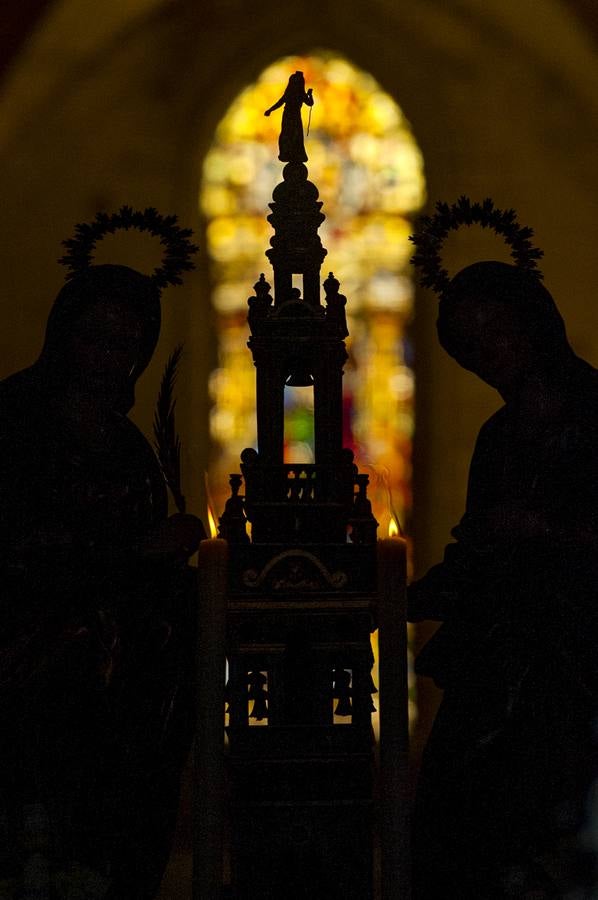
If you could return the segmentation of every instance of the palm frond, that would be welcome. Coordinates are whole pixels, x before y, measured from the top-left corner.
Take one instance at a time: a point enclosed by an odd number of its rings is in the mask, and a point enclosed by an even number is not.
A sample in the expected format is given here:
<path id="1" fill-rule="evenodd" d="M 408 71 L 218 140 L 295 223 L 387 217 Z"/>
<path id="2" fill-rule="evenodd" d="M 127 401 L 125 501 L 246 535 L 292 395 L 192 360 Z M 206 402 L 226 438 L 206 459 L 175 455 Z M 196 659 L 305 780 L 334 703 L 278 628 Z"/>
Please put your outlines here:
<path id="1" fill-rule="evenodd" d="M 180 438 L 176 431 L 175 420 L 176 401 L 173 396 L 178 366 L 182 354 L 183 346 L 179 344 L 170 356 L 166 364 L 162 378 L 154 416 L 153 428 L 155 441 L 154 445 L 158 459 L 164 478 L 179 512 L 185 512 L 186 502 L 181 489 L 181 468 L 180 464 L 181 450 Z"/>

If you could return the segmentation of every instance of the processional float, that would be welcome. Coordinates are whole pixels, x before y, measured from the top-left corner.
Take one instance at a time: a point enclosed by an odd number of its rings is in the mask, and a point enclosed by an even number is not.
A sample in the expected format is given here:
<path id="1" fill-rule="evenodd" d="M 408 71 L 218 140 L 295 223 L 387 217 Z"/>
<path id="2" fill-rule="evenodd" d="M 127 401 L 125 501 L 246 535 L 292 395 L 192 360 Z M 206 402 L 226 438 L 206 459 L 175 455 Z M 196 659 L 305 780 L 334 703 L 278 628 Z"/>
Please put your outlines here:
<path id="1" fill-rule="evenodd" d="M 316 186 L 308 180 L 300 109 L 314 101 L 296 72 L 275 108 L 285 103 L 280 141 L 283 181 L 274 188 L 269 221 L 275 231 L 266 254 L 273 269 L 274 292 L 262 273 L 248 302 L 249 346 L 256 369 L 257 450 L 249 447 L 241 455 L 241 474 L 230 475 L 231 494 L 220 519 L 219 538 L 202 542 L 199 553 L 199 631 L 194 806 L 194 900 L 317 897 L 342 900 L 409 897 L 406 776 L 408 735 L 405 593 L 405 542 L 400 538 L 377 540 L 377 526 L 367 494 L 368 475 L 359 473 L 350 450 L 342 447 L 342 383 L 346 336 L 345 299 L 332 272 L 323 283 L 326 305 L 320 301 L 321 267 L 326 254 L 317 232 L 324 218 Z M 314 464 L 284 462 L 284 386 L 314 386 Z M 379 628 L 379 694 L 373 682 L 370 634 Z M 380 739 L 378 756 L 372 731 L 373 692 L 380 706 Z"/>

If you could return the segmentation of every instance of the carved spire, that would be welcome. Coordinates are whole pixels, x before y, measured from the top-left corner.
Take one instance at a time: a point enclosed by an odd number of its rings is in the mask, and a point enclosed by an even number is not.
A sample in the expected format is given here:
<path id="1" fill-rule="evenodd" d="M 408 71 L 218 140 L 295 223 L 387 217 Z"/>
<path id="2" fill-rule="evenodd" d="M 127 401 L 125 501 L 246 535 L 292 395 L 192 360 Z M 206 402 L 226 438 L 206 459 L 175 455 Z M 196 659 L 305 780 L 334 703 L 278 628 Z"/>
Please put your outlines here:
<path id="1" fill-rule="evenodd" d="M 319 192 L 315 185 L 309 181 L 307 167 L 302 163 L 290 162 L 283 169 L 283 182 L 277 185 L 273 192 L 273 202 L 269 204 L 273 212 L 267 217 L 276 232 L 270 240 L 271 248 L 265 252 L 274 269 L 275 283 L 275 305 L 279 306 L 291 297 L 293 273 L 303 275 L 303 299 L 314 306 L 320 306 L 320 270 L 327 251 L 322 245 L 318 230 L 325 218 L 321 210 L 322 202 L 318 200 Z"/>

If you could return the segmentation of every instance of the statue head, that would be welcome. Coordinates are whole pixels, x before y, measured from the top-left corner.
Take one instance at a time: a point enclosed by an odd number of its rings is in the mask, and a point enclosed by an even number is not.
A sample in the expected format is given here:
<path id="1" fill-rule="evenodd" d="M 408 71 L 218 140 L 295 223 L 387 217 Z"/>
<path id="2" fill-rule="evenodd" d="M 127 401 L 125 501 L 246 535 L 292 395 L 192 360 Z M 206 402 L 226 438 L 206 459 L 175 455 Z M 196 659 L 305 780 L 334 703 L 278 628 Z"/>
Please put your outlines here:
<path id="1" fill-rule="evenodd" d="M 91 223 L 77 224 L 75 237 L 62 242 L 68 250 L 59 261 L 69 269 L 66 283 L 57 296 L 48 320 L 45 342 L 38 365 L 56 392 L 74 393 L 92 407 L 128 412 L 133 405 L 135 383 L 150 361 L 158 339 L 160 328 L 160 289 L 168 284 L 182 284 L 181 272 L 194 268 L 190 256 L 199 249 L 190 242 L 192 231 L 178 227 L 176 216 L 162 216 L 152 207 L 140 211 L 125 206 L 111 215 L 100 211 Z M 159 237 L 163 250 L 161 263 L 151 275 L 144 275 L 126 266 L 92 264 L 96 243 L 108 234 L 131 228 Z"/>
<path id="2" fill-rule="evenodd" d="M 67 281 L 57 296 L 49 315 L 44 346 L 39 361 L 54 384 L 77 387 L 86 394 L 90 401 L 110 405 L 125 413 L 133 406 L 135 383 L 150 361 L 158 340 L 161 317 L 159 288 L 151 278 L 125 266 L 115 265 L 89 266 Z"/>
<path id="3" fill-rule="evenodd" d="M 303 71 L 297 71 L 290 75 L 288 83 L 287 90 L 298 96 L 302 99 L 305 93 L 305 81 Z"/>
<path id="4" fill-rule="evenodd" d="M 430 288 L 439 296 L 439 312 L 437 326 L 440 343 L 463 367 L 470 370 L 503 393 L 513 393 L 529 373 L 541 378 L 567 369 L 563 365 L 576 358 L 567 340 L 564 324 L 551 295 L 542 283 L 542 274 L 537 265 L 544 253 L 532 244 L 533 229 L 519 225 L 514 209 L 498 210 L 490 198 L 477 203 L 462 195 L 453 205 L 438 201 L 434 216 L 423 216 L 418 231 L 409 238 L 417 248 L 410 262 L 421 270 L 421 285 Z M 442 259 L 443 244 L 451 231 L 473 225 L 489 229 L 503 238 L 511 253 L 514 264 L 491 261 L 478 262 L 460 271 L 451 279 Z"/>
<path id="5" fill-rule="evenodd" d="M 457 362 L 500 390 L 513 385 L 529 371 L 541 372 L 558 366 L 574 355 L 567 341 L 564 323 L 551 295 L 534 273 L 520 267 L 500 262 L 484 261 L 469 266 L 455 275 L 440 300 L 437 327 L 440 344 Z"/>

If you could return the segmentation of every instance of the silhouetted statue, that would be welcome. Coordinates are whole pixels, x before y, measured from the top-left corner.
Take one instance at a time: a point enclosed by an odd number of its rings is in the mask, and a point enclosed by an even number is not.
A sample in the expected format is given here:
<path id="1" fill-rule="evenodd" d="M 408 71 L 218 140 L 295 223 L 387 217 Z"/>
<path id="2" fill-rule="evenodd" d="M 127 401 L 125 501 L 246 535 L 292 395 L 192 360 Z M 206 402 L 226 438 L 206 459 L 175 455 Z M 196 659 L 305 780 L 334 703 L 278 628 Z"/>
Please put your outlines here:
<path id="1" fill-rule="evenodd" d="M 284 105 L 281 131 L 279 139 L 279 161 L 305 163 L 308 159 L 305 149 L 301 109 L 303 103 L 312 108 L 314 102 L 311 87 L 306 93 L 303 72 L 298 71 L 291 75 L 283 95 L 275 104 L 265 111 L 264 115 L 268 116 L 275 110 Z"/>
<path id="2" fill-rule="evenodd" d="M 443 623 L 415 662 L 418 674 L 432 676 L 445 693 L 424 756 L 415 813 L 415 898 L 561 897 L 567 892 L 592 766 L 591 726 L 598 704 L 598 605 L 598 372 L 572 352 L 561 316 L 536 272 L 527 230 L 505 229 L 488 204 L 468 208 L 464 199 L 451 210 L 457 225 L 473 220 L 496 228 L 519 254 L 517 267 L 497 262 L 480 262 L 459 272 L 452 280 L 437 268 L 442 230 L 450 220 L 446 206 L 415 238 L 419 251 L 415 259 L 434 288 L 442 281 L 437 331 L 441 345 L 458 363 L 498 390 L 505 403 L 481 428 L 471 464 L 465 515 L 452 533 L 457 541 L 446 547 L 444 560 L 409 588 L 410 620 L 435 619 Z"/>
<path id="3" fill-rule="evenodd" d="M 345 309 L 347 301 L 346 297 L 339 293 L 340 282 L 334 276 L 331 271 L 327 278 L 323 283 L 323 286 L 326 297 L 327 311 L 327 316 L 329 320 L 333 320 L 338 323 L 339 329 L 343 337 L 349 334 L 346 323 L 346 314 Z"/>
<path id="4" fill-rule="evenodd" d="M 74 275 L 59 292 L 49 317 L 44 347 L 37 363 L 0 383 L 0 472 L 2 600 L 0 643 L 0 710 L 2 715 L 0 820 L 8 832 L 0 837 L 0 885 L 13 878 L 14 897 L 106 897 L 133 900 L 155 896 L 167 860 L 178 801 L 180 771 L 190 747 L 192 714 L 192 583 L 187 562 L 203 532 L 200 521 L 189 515 L 168 516 L 165 482 L 152 448 L 127 415 L 133 405 L 135 384 L 153 355 L 160 329 L 160 282 L 123 266 L 90 266 L 86 260 L 73 263 Z"/>

